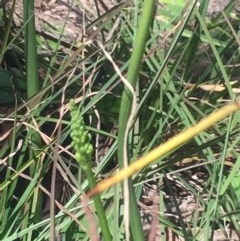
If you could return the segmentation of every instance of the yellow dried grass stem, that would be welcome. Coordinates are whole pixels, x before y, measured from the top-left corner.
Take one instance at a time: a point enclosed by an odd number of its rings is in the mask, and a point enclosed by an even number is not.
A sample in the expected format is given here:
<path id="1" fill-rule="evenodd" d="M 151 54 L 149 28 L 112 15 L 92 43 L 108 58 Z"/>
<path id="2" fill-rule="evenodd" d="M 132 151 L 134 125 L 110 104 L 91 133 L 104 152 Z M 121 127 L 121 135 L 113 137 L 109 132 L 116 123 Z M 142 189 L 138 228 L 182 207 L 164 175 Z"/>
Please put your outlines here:
<path id="1" fill-rule="evenodd" d="M 215 112 L 204 118 L 195 125 L 186 130 L 183 131 L 169 140 L 163 144 L 157 147 L 151 151 L 134 162 L 126 168 L 124 168 L 114 175 L 98 183 L 95 188 L 91 190 L 88 194 L 89 198 L 95 195 L 120 182 L 126 178 L 139 171 L 143 168 L 157 159 L 163 156 L 173 150 L 181 146 L 185 143 L 190 140 L 203 131 L 207 129 L 226 117 L 230 115 L 240 109 L 240 102 L 236 102 L 225 106 Z"/>

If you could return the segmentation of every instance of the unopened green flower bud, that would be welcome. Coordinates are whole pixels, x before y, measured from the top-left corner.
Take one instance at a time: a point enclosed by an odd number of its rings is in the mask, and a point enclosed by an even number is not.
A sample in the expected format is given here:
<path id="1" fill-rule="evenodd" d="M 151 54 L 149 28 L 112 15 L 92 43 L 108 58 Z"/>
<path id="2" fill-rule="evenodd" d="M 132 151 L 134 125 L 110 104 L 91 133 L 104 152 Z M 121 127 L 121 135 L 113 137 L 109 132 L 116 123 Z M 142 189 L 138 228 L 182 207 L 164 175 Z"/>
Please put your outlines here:
<path id="1" fill-rule="evenodd" d="M 75 153 L 76 160 L 82 168 L 86 169 L 88 165 L 87 162 L 91 161 L 91 156 L 93 152 L 93 147 L 90 142 L 91 136 L 86 129 L 83 119 L 73 100 L 70 101 L 71 121 L 71 131 L 70 135 L 72 139 L 72 146 L 76 154 Z"/>

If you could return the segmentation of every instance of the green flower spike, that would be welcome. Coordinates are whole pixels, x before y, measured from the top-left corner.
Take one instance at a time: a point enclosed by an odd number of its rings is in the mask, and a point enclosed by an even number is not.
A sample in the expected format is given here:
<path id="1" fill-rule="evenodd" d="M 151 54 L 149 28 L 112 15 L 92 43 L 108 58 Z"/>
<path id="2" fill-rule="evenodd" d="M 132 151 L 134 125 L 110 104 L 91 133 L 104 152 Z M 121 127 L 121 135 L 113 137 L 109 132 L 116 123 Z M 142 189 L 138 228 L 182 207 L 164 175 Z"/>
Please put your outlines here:
<path id="1" fill-rule="evenodd" d="M 91 137 L 87 130 L 86 129 L 84 121 L 73 99 L 70 102 L 71 126 L 71 133 L 70 135 L 72 139 L 72 147 L 74 148 L 76 161 L 78 162 L 79 166 L 85 170 L 87 169 L 85 168 L 91 168 L 90 165 L 91 158 L 93 151 L 93 147 L 90 142 Z"/>
<path id="2" fill-rule="evenodd" d="M 89 183 L 89 187 L 92 188 L 96 185 L 96 180 L 94 174 L 92 170 L 91 159 L 93 151 L 93 147 L 90 143 L 91 136 L 86 129 L 84 121 L 74 101 L 75 100 L 70 100 L 71 127 L 71 131 L 70 135 L 72 139 L 72 147 L 74 148 L 76 161 L 78 162 L 79 166 L 83 169 L 85 173 Z M 96 212 L 98 217 L 101 230 L 103 238 L 103 240 L 108 241 L 112 241 L 112 236 L 110 232 L 106 216 L 104 207 L 101 199 L 99 195 L 93 196 L 93 198 L 96 209 Z"/>

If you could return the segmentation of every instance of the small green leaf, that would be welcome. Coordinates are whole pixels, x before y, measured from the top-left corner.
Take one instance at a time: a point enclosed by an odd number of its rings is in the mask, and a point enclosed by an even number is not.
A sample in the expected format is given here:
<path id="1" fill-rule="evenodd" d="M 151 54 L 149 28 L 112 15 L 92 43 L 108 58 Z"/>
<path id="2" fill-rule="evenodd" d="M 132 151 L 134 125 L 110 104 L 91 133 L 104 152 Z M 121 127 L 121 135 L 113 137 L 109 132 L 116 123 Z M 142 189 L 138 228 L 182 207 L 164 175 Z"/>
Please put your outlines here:
<path id="1" fill-rule="evenodd" d="M 240 201 L 240 173 L 236 173 L 233 178 L 231 184 L 235 192 L 236 196 L 237 196 L 239 201 Z"/>
<path id="2" fill-rule="evenodd" d="M 1 87 L 0 92 L 0 104 L 13 104 L 15 101 L 15 96 L 12 88 L 4 88 L 2 89 Z"/>
<path id="3" fill-rule="evenodd" d="M 5 88 L 3 87 L 12 88 L 13 86 L 12 82 L 12 78 L 11 76 L 8 72 L 4 71 L 0 71 L 0 88 Z"/>

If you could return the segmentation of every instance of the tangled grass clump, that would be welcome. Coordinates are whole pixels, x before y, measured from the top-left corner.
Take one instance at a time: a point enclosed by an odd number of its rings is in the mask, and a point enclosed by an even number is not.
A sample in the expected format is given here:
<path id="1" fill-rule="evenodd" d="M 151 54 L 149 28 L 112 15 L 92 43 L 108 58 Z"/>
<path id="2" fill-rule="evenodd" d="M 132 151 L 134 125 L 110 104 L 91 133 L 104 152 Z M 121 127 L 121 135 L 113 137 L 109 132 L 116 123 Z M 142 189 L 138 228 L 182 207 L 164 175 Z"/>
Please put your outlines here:
<path id="1" fill-rule="evenodd" d="M 238 97 L 239 59 L 239 15 L 234 6 L 240 1 L 156 0 L 117 1 L 111 0 L 56 0 L 14 1 L 8 0 L 2 16 L 7 18 L 0 27 L 1 66 L 0 71 L 0 143 L 1 147 L 0 160 L 0 240 L 12 241 L 17 239 L 39 241 L 52 240 L 88 240 L 121 241 L 129 239 L 134 241 L 157 240 L 169 240 L 169 231 L 180 240 L 239 240 L 235 237 L 239 231 L 239 204 L 239 175 L 236 175 L 240 165 L 239 112 L 217 123 L 207 121 L 212 127 L 186 139 L 179 138 L 181 145 L 183 140 L 189 140 L 179 150 L 166 149 L 162 157 L 154 150 L 183 130 L 196 125 L 201 119 L 223 107 L 228 102 L 236 102 Z M 23 14 L 22 2 L 32 3 L 28 16 Z M 86 197 L 87 213 L 84 207 L 82 197 Z M 94 227 L 96 235 L 92 236 L 90 227 Z M 125 184 L 112 186 L 121 180 Z M 5 97 L 11 95 L 11 102 Z M 194 205 L 189 206 L 189 198 Z"/>

